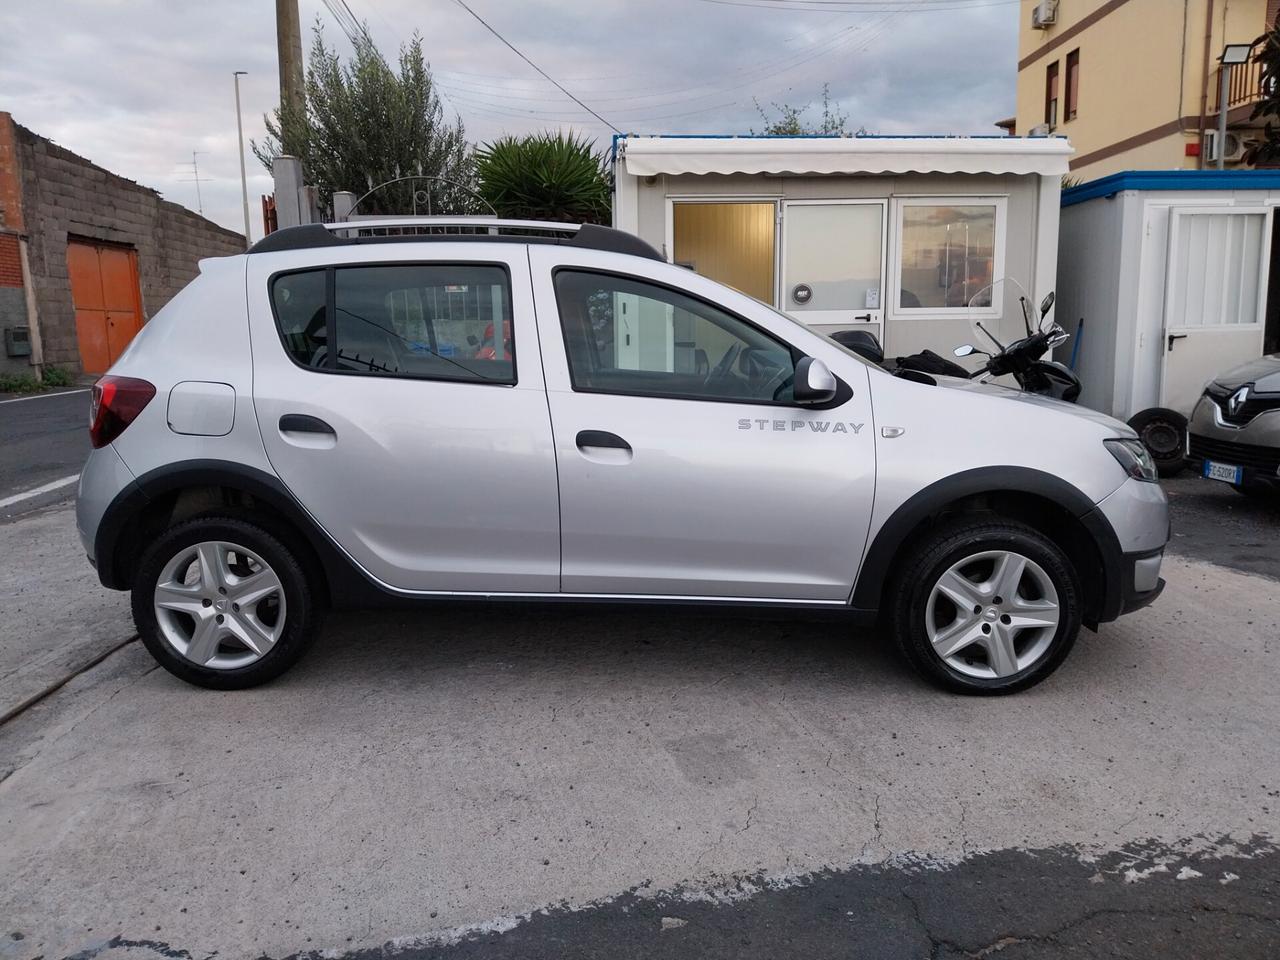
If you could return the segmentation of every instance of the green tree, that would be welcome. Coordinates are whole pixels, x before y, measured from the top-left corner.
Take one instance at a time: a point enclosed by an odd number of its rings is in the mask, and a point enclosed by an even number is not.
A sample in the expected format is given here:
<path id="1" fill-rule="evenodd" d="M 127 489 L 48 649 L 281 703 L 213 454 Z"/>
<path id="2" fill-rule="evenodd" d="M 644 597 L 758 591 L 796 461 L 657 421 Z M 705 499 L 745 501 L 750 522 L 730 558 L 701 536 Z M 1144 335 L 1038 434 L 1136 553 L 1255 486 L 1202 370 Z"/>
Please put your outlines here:
<path id="1" fill-rule="evenodd" d="M 1280 23 L 1254 41 L 1253 62 L 1261 64 L 1262 78 L 1262 97 L 1255 105 L 1250 120 L 1264 119 L 1263 138 L 1246 152 L 1244 160 L 1254 166 L 1280 164 L 1280 131 L 1272 121 L 1280 120 L 1280 71 Z"/>
<path id="2" fill-rule="evenodd" d="M 274 156 L 288 154 L 301 158 L 308 183 L 315 184 L 326 207 L 334 191 L 345 190 L 361 195 L 380 184 L 405 176 L 434 178 L 379 189 L 360 204 L 359 213 L 408 214 L 414 209 L 414 191 L 423 191 L 433 213 L 455 214 L 476 212 L 472 153 L 460 118 L 448 123 L 423 54 L 421 37 L 416 33 L 399 51 L 398 71 L 393 69 L 364 30 L 355 40 L 352 58 L 346 63 L 325 43 L 320 22 L 315 25 L 305 84 L 305 107 L 299 111 L 283 106 L 264 118 L 268 134 L 264 141 L 251 143 L 254 154 L 269 170 Z"/>
<path id="3" fill-rule="evenodd" d="M 830 97 L 829 84 L 823 84 L 821 98 L 821 114 L 817 123 L 809 123 L 804 117 L 812 105 L 811 101 L 799 107 L 786 104 L 770 103 L 777 115 L 772 115 L 753 97 L 753 102 L 766 126 L 760 131 L 752 129 L 751 133 L 779 136 L 823 135 L 848 136 L 868 133 L 862 126 L 853 134 L 847 129 L 848 117 Z"/>
<path id="4" fill-rule="evenodd" d="M 544 132 L 521 137 L 505 136 L 478 149 L 475 156 L 479 195 L 502 217 L 567 222 L 608 224 L 611 214 L 611 188 L 606 159 L 590 140 L 571 134 Z"/>

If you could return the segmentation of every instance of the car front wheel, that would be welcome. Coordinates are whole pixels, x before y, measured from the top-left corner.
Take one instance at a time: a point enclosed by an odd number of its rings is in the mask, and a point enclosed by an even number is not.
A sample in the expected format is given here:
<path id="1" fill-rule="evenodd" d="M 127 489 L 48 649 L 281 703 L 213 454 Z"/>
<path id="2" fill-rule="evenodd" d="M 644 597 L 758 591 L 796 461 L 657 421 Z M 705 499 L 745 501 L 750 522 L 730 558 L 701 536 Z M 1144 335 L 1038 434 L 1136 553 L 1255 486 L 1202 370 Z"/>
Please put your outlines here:
<path id="1" fill-rule="evenodd" d="M 967 518 L 941 528 L 916 545 L 893 585 L 891 599 L 891 625 L 896 641 L 911 663 L 930 681 L 952 691 L 983 695 L 1010 693 L 1025 689 L 1045 679 L 1067 656 L 1079 630 L 1081 616 L 1078 577 L 1068 557 L 1049 539 L 1024 523 L 990 518 Z"/>
<path id="2" fill-rule="evenodd" d="M 258 685 L 276 677 L 300 658 L 318 631 L 319 617 L 304 567 L 281 541 L 252 523 L 233 518 L 199 518 L 173 527 L 148 548 L 139 564 L 132 589 L 132 608 L 140 638 L 157 661 L 174 675 L 193 684 L 214 689 L 239 689 Z"/>

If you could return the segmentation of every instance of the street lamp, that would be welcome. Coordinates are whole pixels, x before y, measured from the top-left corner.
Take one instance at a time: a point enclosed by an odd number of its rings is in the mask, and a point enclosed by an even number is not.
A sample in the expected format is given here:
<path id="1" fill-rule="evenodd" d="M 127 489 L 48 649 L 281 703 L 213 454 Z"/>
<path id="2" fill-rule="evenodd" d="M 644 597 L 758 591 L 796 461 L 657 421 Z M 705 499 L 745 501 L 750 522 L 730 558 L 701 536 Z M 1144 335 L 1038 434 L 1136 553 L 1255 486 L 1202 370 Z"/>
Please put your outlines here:
<path id="1" fill-rule="evenodd" d="M 1232 68 L 1247 63 L 1252 52 L 1252 44 L 1239 43 L 1226 45 L 1220 58 L 1220 79 L 1217 148 L 1217 169 L 1224 169 L 1225 159 L 1229 87 L 1229 82 Z"/>
<path id="2" fill-rule="evenodd" d="M 245 165 L 241 112 L 239 78 L 243 75 L 247 75 L 247 71 L 234 71 L 233 76 L 235 88 L 235 95 L 241 179 L 242 183 L 242 197 L 245 239 L 247 248 L 251 243 L 249 207 L 247 193 L 247 181 Z"/>

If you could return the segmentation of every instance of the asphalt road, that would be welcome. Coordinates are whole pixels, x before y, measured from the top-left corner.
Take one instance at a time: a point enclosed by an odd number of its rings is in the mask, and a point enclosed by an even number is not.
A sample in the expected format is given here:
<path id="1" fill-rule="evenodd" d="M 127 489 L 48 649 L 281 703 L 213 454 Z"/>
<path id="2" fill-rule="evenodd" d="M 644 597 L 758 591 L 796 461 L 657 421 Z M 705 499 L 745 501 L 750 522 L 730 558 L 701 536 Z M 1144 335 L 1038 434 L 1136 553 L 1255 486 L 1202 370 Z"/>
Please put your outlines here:
<path id="1" fill-rule="evenodd" d="M 1183 555 L 1280 580 L 1280 495 L 1270 498 L 1244 496 L 1227 484 L 1184 473 L 1162 483 L 1170 500 L 1173 534 L 1169 550 Z"/>
<path id="2" fill-rule="evenodd" d="M 5 453 L 0 459 L 0 501 L 78 474 L 90 449 L 88 430 L 89 391 L 83 387 L 66 391 L 22 397 L 0 394 L 0 447 Z M 74 490 L 70 484 L 65 489 L 51 492 L 51 496 L 23 500 L 9 507 L 0 507 L 0 517 L 26 511 L 32 507 L 63 497 Z"/>

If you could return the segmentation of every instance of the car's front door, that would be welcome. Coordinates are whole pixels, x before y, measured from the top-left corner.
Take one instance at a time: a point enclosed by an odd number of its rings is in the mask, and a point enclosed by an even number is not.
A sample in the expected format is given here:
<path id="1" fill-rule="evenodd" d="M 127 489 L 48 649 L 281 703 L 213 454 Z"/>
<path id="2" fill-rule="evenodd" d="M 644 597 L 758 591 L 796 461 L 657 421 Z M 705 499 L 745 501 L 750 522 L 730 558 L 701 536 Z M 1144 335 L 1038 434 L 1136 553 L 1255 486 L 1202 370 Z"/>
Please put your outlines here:
<path id="1" fill-rule="evenodd" d="M 254 362 L 254 401 L 268 459 L 284 483 L 345 551 L 387 586 L 413 591 L 555 593 L 559 588 L 559 539 L 556 470 L 537 341 L 527 259 L 521 246 L 506 246 L 477 258 L 474 245 L 433 243 L 336 248 L 327 262 L 317 264 L 315 251 L 249 258 L 248 280 Z"/>
<path id="2" fill-rule="evenodd" d="M 608 271 L 616 257 L 532 246 L 530 252 L 559 472 L 563 587 L 564 593 L 744 598 L 844 602 L 849 594 L 865 541 L 874 485 L 874 439 L 865 368 L 853 361 L 838 399 L 826 409 L 800 407 L 789 400 L 797 352 L 775 331 L 715 303 L 708 294 L 722 293 L 739 307 L 766 309 L 676 267 L 654 264 L 653 278 Z M 773 322 L 810 336 L 780 316 Z"/>

